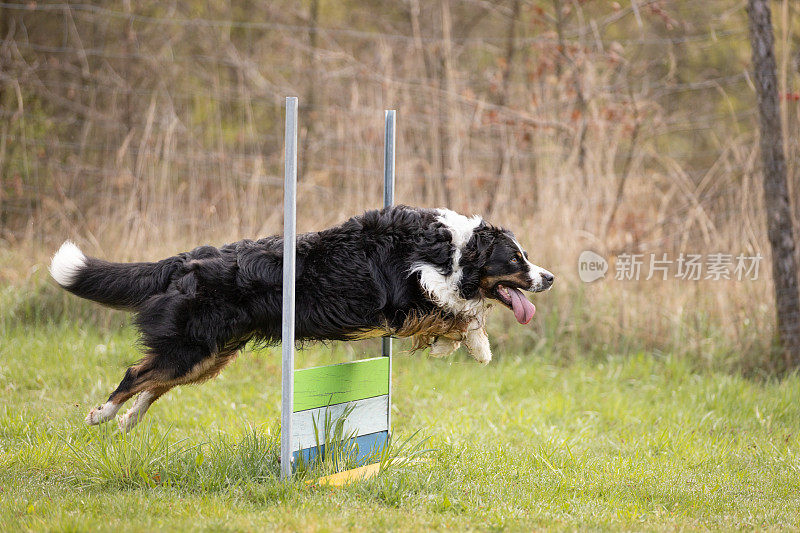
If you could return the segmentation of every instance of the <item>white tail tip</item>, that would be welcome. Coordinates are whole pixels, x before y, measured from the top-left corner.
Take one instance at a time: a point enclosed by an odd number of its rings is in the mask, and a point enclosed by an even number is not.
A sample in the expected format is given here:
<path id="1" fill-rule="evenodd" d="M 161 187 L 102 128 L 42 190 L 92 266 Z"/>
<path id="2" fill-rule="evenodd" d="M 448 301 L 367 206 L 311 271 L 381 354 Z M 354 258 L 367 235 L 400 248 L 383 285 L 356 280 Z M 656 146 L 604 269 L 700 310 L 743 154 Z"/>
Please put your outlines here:
<path id="1" fill-rule="evenodd" d="M 49 269 L 51 275 L 60 286 L 67 287 L 71 286 L 79 272 L 86 262 L 86 257 L 76 245 L 70 241 L 65 241 L 54 256 Z"/>

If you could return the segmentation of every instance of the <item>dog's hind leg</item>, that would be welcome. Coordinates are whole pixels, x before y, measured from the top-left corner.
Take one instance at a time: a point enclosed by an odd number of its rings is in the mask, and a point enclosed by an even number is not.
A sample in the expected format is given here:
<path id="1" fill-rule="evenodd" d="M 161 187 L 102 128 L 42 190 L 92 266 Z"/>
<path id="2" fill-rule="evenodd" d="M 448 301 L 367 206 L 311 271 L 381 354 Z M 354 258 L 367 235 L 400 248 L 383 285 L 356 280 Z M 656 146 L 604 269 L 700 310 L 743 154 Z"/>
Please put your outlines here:
<path id="1" fill-rule="evenodd" d="M 140 384 L 146 381 L 142 376 L 147 373 L 146 369 L 149 362 L 152 367 L 152 356 L 148 356 L 143 361 L 138 364 L 128 368 L 121 382 L 105 403 L 91 410 L 85 420 L 86 424 L 91 425 L 98 425 L 114 418 L 124 403 L 142 389 Z"/>
<path id="2" fill-rule="evenodd" d="M 87 424 L 93 425 L 108 421 L 114 417 L 124 403 L 135 395 L 139 395 L 131 409 L 121 417 L 119 423 L 122 430 L 129 431 L 143 418 L 150 405 L 174 386 L 202 382 L 215 377 L 236 355 L 236 350 L 213 354 L 200 349 L 172 349 L 170 358 L 150 353 L 137 364 L 127 369 L 124 378 L 105 404 L 91 411 L 86 419 Z"/>
<path id="3" fill-rule="evenodd" d="M 113 418 L 117 414 L 123 403 L 114 403 L 108 400 L 107 402 L 91 410 L 85 419 L 85 423 L 88 425 L 97 425 Z"/>
<path id="4" fill-rule="evenodd" d="M 121 430 L 125 432 L 129 431 L 139 423 L 151 405 L 174 386 L 180 385 L 201 383 L 217 376 L 221 371 L 236 355 L 236 351 L 217 354 L 205 359 L 193 367 L 191 371 L 170 381 L 143 391 L 138 395 L 132 407 L 123 415 L 119 418 L 118 423 Z"/>
<path id="5" fill-rule="evenodd" d="M 127 432 L 131 430 L 142 419 L 149 408 L 155 401 L 169 389 L 169 387 L 163 387 L 150 390 L 142 391 L 137 397 L 132 407 L 123 415 L 118 420 L 119 427 L 122 431 Z"/>
<path id="6" fill-rule="evenodd" d="M 173 386 L 182 382 L 182 378 L 191 373 L 194 368 L 206 366 L 214 359 L 209 353 L 198 350 L 182 349 L 184 350 L 173 350 L 170 357 L 166 357 L 153 353 L 148 354 L 138 363 L 128 368 L 121 382 L 106 403 L 92 410 L 86 418 L 86 424 L 93 425 L 103 423 L 113 418 L 125 402 L 134 396 L 145 391 L 149 391 L 151 396 L 148 402 L 141 403 L 138 412 L 144 413 L 141 409 L 146 403 L 147 407 L 161 395 Z"/>
<path id="7" fill-rule="evenodd" d="M 154 365 L 154 356 L 151 355 L 146 357 L 138 364 L 128 368 L 122 380 L 116 389 L 105 403 L 91 410 L 85 420 L 86 424 L 91 425 L 96 425 L 106 422 L 114 417 L 126 401 L 145 388 L 146 384 L 151 381 L 151 376 Z"/>

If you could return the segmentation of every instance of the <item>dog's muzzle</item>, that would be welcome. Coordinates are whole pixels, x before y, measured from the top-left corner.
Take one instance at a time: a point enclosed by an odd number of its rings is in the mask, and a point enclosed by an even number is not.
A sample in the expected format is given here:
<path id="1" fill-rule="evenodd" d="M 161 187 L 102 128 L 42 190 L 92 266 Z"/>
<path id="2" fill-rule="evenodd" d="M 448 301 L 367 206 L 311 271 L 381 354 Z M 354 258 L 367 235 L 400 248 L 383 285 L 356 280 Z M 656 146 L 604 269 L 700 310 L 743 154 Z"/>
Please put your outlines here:
<path id="1" fill-rule="evenodd" d="M 531 283 L 529 291 L 534 292 L 541 292 L 550 289 L 554 282 L 554 275 L 550 272 L 539 267 L 533 266 L 530 273 Z"/>

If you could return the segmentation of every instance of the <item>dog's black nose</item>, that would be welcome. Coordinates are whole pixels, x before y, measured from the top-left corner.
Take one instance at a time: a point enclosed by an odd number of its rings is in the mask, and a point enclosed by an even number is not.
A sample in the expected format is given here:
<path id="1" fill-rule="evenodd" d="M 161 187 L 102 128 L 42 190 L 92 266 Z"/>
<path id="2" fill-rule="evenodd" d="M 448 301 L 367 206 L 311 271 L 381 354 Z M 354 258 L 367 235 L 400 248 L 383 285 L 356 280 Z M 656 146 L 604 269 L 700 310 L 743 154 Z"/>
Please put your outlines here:
<path id="1" fill-rule="evenodd" d="M 545 287 L 548 287 L 552 285 L 554 281 L 554 277 L 552 273 L 546 272 L 544 272 L 540 275 L 542 276 Z"/>

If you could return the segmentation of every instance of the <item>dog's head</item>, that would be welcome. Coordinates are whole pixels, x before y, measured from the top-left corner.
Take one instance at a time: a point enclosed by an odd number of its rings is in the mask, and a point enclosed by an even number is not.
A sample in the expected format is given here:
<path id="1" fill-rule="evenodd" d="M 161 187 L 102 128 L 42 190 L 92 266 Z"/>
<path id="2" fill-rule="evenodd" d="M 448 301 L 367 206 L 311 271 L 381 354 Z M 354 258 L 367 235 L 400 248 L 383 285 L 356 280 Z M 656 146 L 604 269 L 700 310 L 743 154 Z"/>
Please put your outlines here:
<path id="1" fill-rule="evenodd" d="M 464 250 L 461 262 L 463 269 L 460 291 L 464 299 L 485 298 L 495 299 L 513 311 L 517 321 L 525 325 L 531 320 L 535 312 L 535 307 L 524 295 L 521 291 L 541 292 L 548 289 L 553 285 L 554 277 L 552 273 L 531 263 L 528 259 L 528 255 L 510 231 L 482 223 L 474 232 Z"/>

